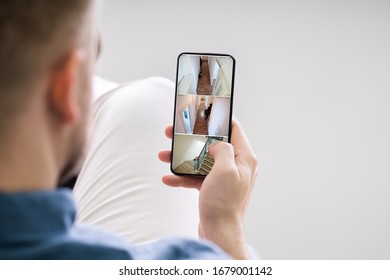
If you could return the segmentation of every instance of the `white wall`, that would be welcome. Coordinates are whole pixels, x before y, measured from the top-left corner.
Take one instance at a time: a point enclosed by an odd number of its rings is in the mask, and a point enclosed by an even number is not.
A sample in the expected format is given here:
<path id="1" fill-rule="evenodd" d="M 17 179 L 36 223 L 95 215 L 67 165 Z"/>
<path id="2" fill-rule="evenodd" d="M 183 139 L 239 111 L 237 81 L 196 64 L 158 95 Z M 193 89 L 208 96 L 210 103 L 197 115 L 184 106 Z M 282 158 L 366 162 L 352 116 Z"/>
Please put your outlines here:
<path id="1" fill-rule="evenodd" d="M 185 93 L 192 94 L 196 94 L 197 87 L 198 81 L 198 77 L 200 69 L 200 56 L 190 55 L 182 55 L 179 60 L 178 82 L 180 82 L 184 76 L 189 75 L 192 77 L 191 91 Z"/>
<path id="2" fill-rule="evenodd" d="M 197 96 L 193 95 L 181 95 L 177 97 L 176 114 L 176 123 L 175 132 L 178 133 L 186 133 L 185 130 L 183 120 L 181 113 L 185 108 L 189 106 L 190 116 L 191 127 L 193 131 L 195 124 L 197 115 L 198 107 Z"/>
<path id="3" fill-rule="evenodd" d="M 209 135 L 228 136 L 229 130 L 230 103 L 231 99 L 229 98 L 218 97 L 214 97 L 213 100 L 212 107 L 210 115 L 208 128 L 209 132 Z"/>
<path id="4" fill-rule="evenodd" d="M 210 57 L 209 60 L 210 76 L 210 80 L 212 83 L 213 79 L 217 79 L 218 73 L 221 72 L 225 81 L 227 86 L 226 90 L 228 94 L 225 94 L 225 96 L 230 95 L 231 91 L 232 80 L 233 68 L 233 61 L 231 58 L 227 57 Z M 217 59 L 220 65 L 220 67 L 217 63 Z"/>
<path id="5" fill-rule="evenodd" d="M 216 61 L 216 57 L 212 56 L 213 57 L 209 57 L 208 61 L 209 67 L 210 83 L 212 83 L 214 79 L 217 79 L 217 76 L 219 71 L 219 67 Z"/>
<path id="6" fill-rule="evenodd" d="M 390 51 L 390 1 L 382 0 L 336 0 L 211 1 L 146 1 L 106 0 L 100 23 L 103 42 L 103 52 L 97 68 L 97 74 L 120 82 L 157 75 L 175 78 L 177 55 L 184 51 L 201 51 L 233 54 L 237 61 L 234 109 L 245 130 L 259 161 L 259 174 L 247 215 L 246 228 L 248 239 L 265 259 L 390 259 L 390 144 Z M 212 11 L 217 11 L 225 19 L 220 33 L 204 31 L 215 25 L 215 17 Z"/>
<path id="7" fill-rule="evenodd" d="M 225 58 L 220 57 L 218 60 L 221 64 L 221 70 L 227 86 L 227 94 L 224 95 L 226 96 L 230 96 L 231 94 L 232 79 L 233 71 L 233 60 L 230 58 Z"/>
<path id="8" fill-rule="evenodd" d="M 202 136 L 175 135 L 174 142 L 175 140 L 174 149 L 174 156 L 172 163 L 173 170 L 177 167 L 182 163 L 187 160 L 191 160 L 198 156 L 203 148 L 206 142 L 206 137 Z"/>

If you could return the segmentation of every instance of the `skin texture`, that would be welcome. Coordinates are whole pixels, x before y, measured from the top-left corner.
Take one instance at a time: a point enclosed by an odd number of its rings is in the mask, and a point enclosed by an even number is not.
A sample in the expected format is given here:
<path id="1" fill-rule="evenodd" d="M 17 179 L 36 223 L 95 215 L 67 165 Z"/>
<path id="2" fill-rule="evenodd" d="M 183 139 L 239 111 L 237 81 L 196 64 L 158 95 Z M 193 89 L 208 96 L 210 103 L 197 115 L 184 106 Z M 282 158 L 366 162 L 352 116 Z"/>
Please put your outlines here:
<path id="1" fill-rule="evenodd" d="M 240 123 L 233 119 L 231 144 L 223 142 L 209 146 L 209 152 L 214 158 L 215 162 L 210 174 L 204 178 L 172 175 L 167 175 L 162 178 L 163 183 L 172 187 L 177 187 L 194 188 L 199 190 L 199 213 L 200 217 L 199 232 L 199 236 L 215 243 L 236 259 L 245 259 L 249 258 L 244 235 L 243 222 L 249 199 L 252 190 L 257 176 L 257 160 L 251 148 Z M 167 150 L 159 152 L 159 159 L 164 162 L 169 163 L 171 159 L 171 151 Z M 172 126 L 167 126 L 165 133 L 168 138 L 172 139 L 173 131 Z"/>

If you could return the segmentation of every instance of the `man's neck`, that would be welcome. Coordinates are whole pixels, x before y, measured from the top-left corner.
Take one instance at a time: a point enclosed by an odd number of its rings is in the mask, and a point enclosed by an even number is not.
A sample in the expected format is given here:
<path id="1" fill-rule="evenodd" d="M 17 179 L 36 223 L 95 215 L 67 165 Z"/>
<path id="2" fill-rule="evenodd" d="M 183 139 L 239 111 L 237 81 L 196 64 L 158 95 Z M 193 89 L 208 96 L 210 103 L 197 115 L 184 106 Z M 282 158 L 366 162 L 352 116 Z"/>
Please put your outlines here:
<path id="1" fill-rule="evenodd" d="M 3 136 L 4 140 L 1 144 L 0 149 L 0 191 L 7 192 L 17 192 L 50 189 L 54 189 L 57 178 L 56 170 L 57 168 L 53 153 L 50 149 L 51 145 L 47 142 L 49 138 L 45 136 L 45 131 L 42 125 L 32 125 L 30 122 L 30 126 L 24 127 L 20 125 L 16 124 L 9 133 L 9 137 Z"/>

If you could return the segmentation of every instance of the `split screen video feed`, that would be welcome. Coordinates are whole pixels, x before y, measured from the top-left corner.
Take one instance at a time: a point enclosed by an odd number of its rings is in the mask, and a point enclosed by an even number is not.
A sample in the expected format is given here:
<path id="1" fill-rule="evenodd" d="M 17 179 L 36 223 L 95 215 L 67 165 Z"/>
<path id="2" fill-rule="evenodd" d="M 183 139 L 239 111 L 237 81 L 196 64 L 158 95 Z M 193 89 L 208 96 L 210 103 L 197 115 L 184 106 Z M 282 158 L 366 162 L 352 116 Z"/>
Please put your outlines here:
<path id="1" fill-rule="evenodd" d="M 208 152 L 209 145 L 221 141 L 227 142 L 229 138 L 232 92 L 232 88 L 234 61 L 230 56 L 220 56 L 202 55 L 184 54 L 179 57 L 177 79 L 176 106 L 174 130 L 172 168 L 176 174 L 208 175 L 215 161 Z"/>

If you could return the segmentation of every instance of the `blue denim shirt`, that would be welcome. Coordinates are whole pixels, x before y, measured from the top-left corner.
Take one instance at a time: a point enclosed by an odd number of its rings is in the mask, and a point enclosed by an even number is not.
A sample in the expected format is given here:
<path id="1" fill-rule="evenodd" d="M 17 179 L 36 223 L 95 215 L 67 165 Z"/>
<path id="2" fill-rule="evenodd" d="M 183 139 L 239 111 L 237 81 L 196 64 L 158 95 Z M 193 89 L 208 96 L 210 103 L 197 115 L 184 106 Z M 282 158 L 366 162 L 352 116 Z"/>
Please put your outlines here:
<path id="1" fill-rule="evenodd" d="M 145 245 L 132 245 L 120 238 L 91 226 L 75 223 L 76 208 L 71 191 L 63 189 L 49 191 L 28 192 L 13 194 L 0 193 L 0 259 L 123 259 L 224 259 L 229 258 L 223 251 L 210 243 L 180 238 L 173 238 L 165 239 Z"/>

